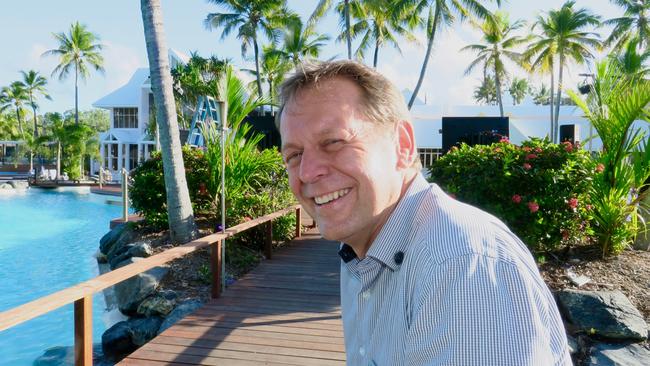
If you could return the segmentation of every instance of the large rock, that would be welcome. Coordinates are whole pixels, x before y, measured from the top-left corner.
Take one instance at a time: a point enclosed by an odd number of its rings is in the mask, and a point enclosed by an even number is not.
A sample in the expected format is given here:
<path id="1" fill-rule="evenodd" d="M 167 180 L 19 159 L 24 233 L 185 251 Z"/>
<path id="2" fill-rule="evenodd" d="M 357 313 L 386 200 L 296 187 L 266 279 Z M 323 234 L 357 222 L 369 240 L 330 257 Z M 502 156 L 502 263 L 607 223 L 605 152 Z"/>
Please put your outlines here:
<path id="1" fill-rule="evenodd" d="M 149 242 L 145 241 L 141 241 L 133 243 L 127 244 L 118 249 L 114 254 L 114 257 L 108 257 L 108 260 L 112 269 L 117 268 L 117 265 L 127 259 L 133 257 L 141 257 L 143 258 L 151 256 L 154 252 Z"/>
<path id="2" fill-rule="evenodd" d="M 124 321 L 118 322 L 102 334 L 102 346 L 103 352 L 106 358 L 112 361 L 118 361 L 128 355 L 147 342 L 155 337 L 162 322 L 162 318 L 156 316 L 144 318 L 134 318 Z"/>
<path id="3" fill-rule="evenodd" d="M 159 334 L 170 327 L 175 323 L 186 316 L 200 308 L 203 304 L 197 300 L 189 300 L 179 304 L 170 314 L 168 314 L 160 327 L 158 332 Z"/>
<path id="4" fill-rule="evenodd" d="M 615 340 L 632 340 L 637 341 L 646 339 L 648 334 L 648 327 L 640 313 L 621 291 L 595 291 L 565 290 L 557 293 L 559 304 L 568 320 L 577 327 L 580 331 L 600 337 Z"/>
<path id="5" fill-rule="evenodd" d="M 134 345 L 141 346 L 156 336 L 161 325 L 163 321 L 161 317 L 155 316 L 151 317 L 130 319 L 129 321 L 131 329 L 131 339 Z"/>
<path id="6" fill-rule="evenodd" d="M 628 345 L 622 344 L 608 344 L 600 343 L 591 348 L 591 354 L 587 364 L 589 365 L 608 366 L 646 366 L 650 364 L 650 351 L 642 346 L 637 344 L 632 344 Z"/>
<path id="7" fill-rule="evenodd" d="M 29 187 L 29 185 L 27 181 L 17 180 L 13 180 L 8 182 L 14 189 L 28 189 Z"/>
<path id="8" fill-rule="evenodd" d="M 33 366 L 63 366 L 74 365 L 74 346 L 57 346 L 48 349 L 33 362 Z M 93 365 L 98 366 L 111 366 L 114 364 L 105 359 L 102 350 L 102 344 L 93 344 Z"/>
<path id="9" fill-rule="evenodd" d="M 173 309 L 176 301 L 168 299 L 161 295 L 156 295 L 147 298 L 141 302 L 137 310 L 137 313 L 147 317 L 155 315 L 159 315 L 163 317 L 167 316 Z"/>
<path id="10" fill-rule="evenodd" d="M 141 302 L 150 295 L 154 293 L 159 286 L 160 282 L 168 271 L 168 267 L 155 267 L 147 271 L 134 276 L 129 279 L 117 284 L 114 288 L 119 310 L 126 315 L 135 315 Z M 116 268 L 120 268 L 129 264 L 142 260 L 142 258 L 132 257 L 120 263 Z"/>
<path id="11" fill-rule="evenodd" d="M 121 238 L 123 234 L 127 234 L 130 232 L 129 225 L 123 223 L 116 226 L 102 237 L 100 240 L 100 251 L 104 254 L 108 254 L 111 249 L 117 241 Z"/>

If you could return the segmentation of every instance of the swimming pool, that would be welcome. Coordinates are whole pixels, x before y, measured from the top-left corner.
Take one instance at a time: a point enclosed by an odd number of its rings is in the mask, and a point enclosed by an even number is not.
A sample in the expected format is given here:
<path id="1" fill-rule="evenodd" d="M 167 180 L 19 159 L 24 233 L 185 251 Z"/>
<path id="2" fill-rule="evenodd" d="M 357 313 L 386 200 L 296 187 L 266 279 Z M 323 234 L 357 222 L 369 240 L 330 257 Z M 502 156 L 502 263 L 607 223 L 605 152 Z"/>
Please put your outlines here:
<path id="1" fill-rule="evenodd" d="M 110 219 L 121 216 L 121 207 L 106 204 L 106 197 L 88 193 L 63 192 L 50 190 L 30 189 L 25 191 L 0 194 L 0 312 L 97 276 L 99 272 L 94 255 L 98 248 L 99 239 L 107 232 Z M 55 346 L 71 346 L 74 342 L 73 304 L 70 304 L 49 313 L 4 331 L 0 332 L 0 365 L 29 365 L 48 348 Z M 95 343 L 100 342 L 103 331 L 115 321 L 106 311 L 106 303 L 102 294 L 96 294 L 93 299 L 93 339 Z"/>

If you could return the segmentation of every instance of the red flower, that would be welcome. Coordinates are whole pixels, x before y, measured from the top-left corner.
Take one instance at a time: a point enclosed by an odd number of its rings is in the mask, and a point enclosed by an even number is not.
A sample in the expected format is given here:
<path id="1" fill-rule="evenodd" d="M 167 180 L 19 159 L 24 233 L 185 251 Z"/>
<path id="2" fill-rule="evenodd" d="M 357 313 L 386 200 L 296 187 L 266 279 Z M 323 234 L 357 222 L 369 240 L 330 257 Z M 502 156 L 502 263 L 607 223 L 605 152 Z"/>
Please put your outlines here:
<path id="1" fill-rule="evenodd" d="M 532 165 L 528 163 L 524 163 L 522 166 L 525 170 L 529 170 L 532 169 Z"/>
<path id="2" fill-rule="evenodd" d="M 530 152 L 531 150 L 531 148 L 527 146 L 523 147 L 522 146 L 522 150 L 526 152 Z"/>
<path id="3" fill-rule="evenodd" d="M 535 159 L 538 157 L 536 154 L 529 154 L 526 156 L 526 160 L 530 160 Z"/>
<path id="4" fill-rule="evenodd" d="M 572 207 L 570 208 L 575 209 L 578 205 L 578 200 L 575 198 L 570 198 L 568 202 L 569 207 Z"/>
<path id="5" fill-rule="evenodd" d="M 599 173 L 603 172 L 605 168 L 604 164 L 600 163 L 596 166 L 596 169 L 595 169 L 597 173 Z"/>
<path id="6" fill-rule="evenodd" d="M 589 204 L 588 203 L 585 207 L 586 210 L 590 211 L 593 207 L 593 206 Z"/>
<path id="7" fill-rule="evenodd" d="M 497 146 L 494 150 L 494 152 L 498 152 L 496 153 L 502 152 L 502 149 L 498 147 Z"/>
<path id="8" fill-rule="evenodd" d="M 529 202 L 528 203 L 528 207 L 531 213 L 534 213 L 538 211 L 539 209 L 539 205 L 535 201 L 531 201 Z"/>
<path id="9" fill-rule="evenodd" d="M 513 202 L 518 204 L 520 203 L 522 199 L 520 195 L 516 194 L 512 196 L 512 200 Z"/>
<path id="10" fill-rule="evenodd" d="M 573 150 L 573 146 L 571 142 L 569 141 L 565 141 L 564 143 L 563 141 L 564 148 L 566 152 L 572 152 Z"/>
<path id="11" fill-rule="evenodd" d="M 502 143 L 509 143 L 509 141 L 508 137 L 505 136 L 501 138 L 499 142 Z"/>
<path id="12" fill-rule="evenodd" d="M 536 153 L 541 153 L 543 151 L 542 148 L 538 147 L 536 147 L 535 150 Z"/>

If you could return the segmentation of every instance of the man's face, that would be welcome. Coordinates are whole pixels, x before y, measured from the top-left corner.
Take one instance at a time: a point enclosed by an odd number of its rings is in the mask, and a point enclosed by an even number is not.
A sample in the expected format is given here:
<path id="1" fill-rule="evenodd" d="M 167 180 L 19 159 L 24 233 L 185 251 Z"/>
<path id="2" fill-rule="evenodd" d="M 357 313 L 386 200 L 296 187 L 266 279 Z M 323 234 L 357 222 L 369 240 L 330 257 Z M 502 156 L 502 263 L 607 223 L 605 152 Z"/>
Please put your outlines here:
<path id="1" fill-rule="evenodd" d="M 318 224 L 322 235 L 328 239 L 342 241 L 359 248 L 367 248 L 382 227 L 400 196 L 403 183 L 403 174 L 398 167 L 399 141 L 391 127 L 381 126 L 368 121 L 361 111 L 362 94 L 360 88 L 350 80 L 338 77 L 321 82 L 317 88 L 311 87 L 302 90 L 286 104 L 281 117 L 282 154 L 287 167 L 291 189 L 299 201 Z"/>

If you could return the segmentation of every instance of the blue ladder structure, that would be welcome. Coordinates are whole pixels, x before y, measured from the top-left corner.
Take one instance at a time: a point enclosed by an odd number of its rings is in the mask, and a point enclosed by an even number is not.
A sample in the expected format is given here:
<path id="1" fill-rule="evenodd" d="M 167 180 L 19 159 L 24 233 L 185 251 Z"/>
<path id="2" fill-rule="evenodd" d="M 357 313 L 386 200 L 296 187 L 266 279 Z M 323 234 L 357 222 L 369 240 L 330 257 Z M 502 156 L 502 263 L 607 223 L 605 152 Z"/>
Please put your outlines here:
<path id="1" fill-rule="evenodd" d="M 191 147 L 201 147 L 205 146 L 204 135 L 204 129 L 209 128 L 208 124 L 214 124 L 215 127 L 220 127 L 221 123 L 221 118 L 217 102 L 211 96 L 200 96 L 197 105 L 192 121 L 190 131 L 187 142 Z"/>

